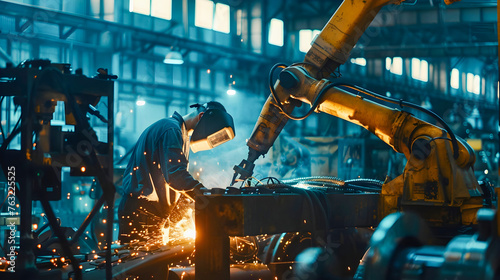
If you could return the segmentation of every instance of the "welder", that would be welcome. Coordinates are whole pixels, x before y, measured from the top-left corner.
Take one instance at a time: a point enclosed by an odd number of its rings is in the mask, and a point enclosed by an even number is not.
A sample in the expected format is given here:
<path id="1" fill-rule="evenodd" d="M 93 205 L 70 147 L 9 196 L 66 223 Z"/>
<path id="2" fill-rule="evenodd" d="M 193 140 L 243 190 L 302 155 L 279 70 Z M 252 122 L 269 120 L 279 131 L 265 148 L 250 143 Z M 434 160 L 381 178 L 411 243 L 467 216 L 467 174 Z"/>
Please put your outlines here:
<path id="1" fill-rule="evenodd" d="M 120 228 L 119 239 L 122 244 L 137 241 L 146 241 L 154 237 L 160 236 L 163 227 L 181 195 L 186 195 L 193 199 L 203 186 L 200 182 L 192 177 L 188 171 L 189 147 L 194 152 L 211 149 L 234 138 L 234 122 L 221 103 L 213 101 L 203 104 L 194 104 L 189 107 L 195 109 L 183 117 L 175 111 L 171 117 L 160 120 L 148 127 L 140 136 L 134 148 L 123 177 L 122 198 L 118 211 Z"/>

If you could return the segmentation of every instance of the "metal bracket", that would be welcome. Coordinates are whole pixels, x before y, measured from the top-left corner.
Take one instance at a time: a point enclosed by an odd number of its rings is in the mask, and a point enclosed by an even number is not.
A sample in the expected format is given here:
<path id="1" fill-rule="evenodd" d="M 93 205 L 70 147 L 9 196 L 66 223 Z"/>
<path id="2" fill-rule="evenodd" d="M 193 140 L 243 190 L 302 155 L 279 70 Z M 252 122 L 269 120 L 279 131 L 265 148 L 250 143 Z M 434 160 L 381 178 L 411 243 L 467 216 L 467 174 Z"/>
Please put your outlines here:
<path id="1" fill-rule="evenodd" d="M 22 33 L 33 24 L 33 21 L 30 19 L 26 19 L 23 23 L 22 18 L 16 18 L 15 21 L 15 28 L 16 32 L 21 33 Z"/>
<path id="2" fill-rule="evenodd" d="M 66 40 L 64 39 L 66 39 L 74 33 L 77 29 L 77 27 L 75 26 L 70 26 L 69 29 L 66 30 L 66 28 L 67 26 L 62 25 L 60 26 L 59 27 L 59 35 L 60 39 Z"/>

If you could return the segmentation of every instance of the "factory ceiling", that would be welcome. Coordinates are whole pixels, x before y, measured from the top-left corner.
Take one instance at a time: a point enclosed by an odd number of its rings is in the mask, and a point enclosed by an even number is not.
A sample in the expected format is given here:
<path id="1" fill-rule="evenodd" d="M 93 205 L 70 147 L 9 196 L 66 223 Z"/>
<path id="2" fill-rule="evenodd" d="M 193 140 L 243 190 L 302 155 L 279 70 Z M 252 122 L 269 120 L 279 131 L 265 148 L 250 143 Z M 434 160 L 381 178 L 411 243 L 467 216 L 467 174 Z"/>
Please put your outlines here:
<path id="1" fill-rule="evenodd" d="M 441 0 L 431 0 L 429 1 L 419 1 L 412 5 L 387 6 L 379 14 L 353 51 L 354 56 L 376 57 L 397 56 L 409 57 L 423 56 L 427 57 L 438 56 L 495 56 L 497 52 L 497 44 L 496 1 L 478 1 L 466 0 L 446 6 Z M 168 29 L 161 32 L 132 27 L 125 24 L 28 5 L 2 2 L 0 14 L 15 17 L 17 36 L 38 39 L 31 34 L 22 34 L 36 21 L 57 25 L 59 29 L 59 38 L 50 38 L 60 42 L 65 40 L 77 30 L 82 29 L 98 33 L 105 32 L 120 34 L 122 38 L 128 36 L 143 46 L 150 47 L 155 45 L 168 46 L 175 46 L 187 52 L 196 52 L 210 55 L 212 59 L 227 58 L 248 63 L 264 64 L 277 59 L 277 57 L 182 37 L 171 34 Z M 258 3 L 260 7 L 267 7 L 261 11 L 264 18 L 282 17 L 286 22 L 287 32 L 293 32 L 304 28 L 321 29 L 338 7 L 342 1 L 306 1 L 292 0 L 270 1 L 266 0 L 254 1 L 227 0 L 222 2 L 237 8 L 255 7 L 252 3 Z M 181 23 L 172 20 L 170 30 Z M 80 43 L 81 46 L 92 48 L 94 46 Z M 47 38 L 37 37 L 42 40 L 50 40 Z"/>

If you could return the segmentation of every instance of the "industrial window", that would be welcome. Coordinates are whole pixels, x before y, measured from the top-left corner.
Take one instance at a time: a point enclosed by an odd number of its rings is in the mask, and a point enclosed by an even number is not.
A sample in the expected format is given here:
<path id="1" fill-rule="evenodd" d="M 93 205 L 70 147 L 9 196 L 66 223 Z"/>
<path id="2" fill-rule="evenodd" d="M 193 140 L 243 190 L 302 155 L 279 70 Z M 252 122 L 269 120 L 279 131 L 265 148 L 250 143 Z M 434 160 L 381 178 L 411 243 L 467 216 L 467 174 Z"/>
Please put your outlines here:
<path id="1" fill-rule="evenodd" d="M 151 16 L 152 16 L 169 20 L 171 20 L 172 16 L 172 0 L 152 0 L 151 3 Z"/>
<path id="2" fill-rule="evenodd" d="M 475 75 L 471 73 L 467 73 L 467 78 L 466 82 L 467 82 L 466 88 L 467 86 L 467 91 L 470 92 L 477 94 L 481 93 L 480 92 L 481 84 L 481 78 L 479 75 Z"/>
<path id="3" fill-rule="evenodd" d="M 195 25 L 199 27 L 210 29 L 212 29 L 213 25 L 214 4 L 212 1 L 204 0 L 196 0 L 195 9 Z"/>
<path id="4" fill-rule="evenodd" d="M 351 58 L 350 61 L 351 63 L 356 64 L 362 66 L 366 66 L 366 59 L 361 57 L 359 58 Z"/>
<path id="5" fill-rule="evenodd" d="M 450 86 L 455 89 L 458 89 L 459 87 L 459 83 L 460 81 L 459 76 L 460 78 L 459 70 L 455 68 L 453 68 L 451 72 L 450 82 Z"/>
<path id="6" fill-rule="evenodd" d="M 315 38 L 320 32 L 320 30 L 303 29 L 299 31 L 299 50 L 304 53 L 308 52 L 311 47 L 312 42 Z"/>
<path id="7" fill-rule="evenodd" d="M 129 11 L 132 12 L 148 15 L 150 15 L 150 0 L 130 0 L 129 5 Z"/>
<path id="8" fill-rule="evenodd" d="M 283 46 L 284 42 L 284 23 L 282 20 L 273 18 L 270 23 L 268 40 L 269 44 L 275 45 L 278 46 Z"/>
<path id="9" fill-rule="evenodd" d="M 207 0 L 196 0 L 195 9 L 195 26 L 226 33 L 230 33 L 230 7 L 227 5 L 219 3 L 215 4 L 211 1 Z"/>
<path id="10" fill-rule="evenodd" d="M 466 87 L 468 92 L 473 92 L 473 86 L 474 74 L 470 73 L 467 73 L 466 80 Z"/>
<path id="11" fill-rule="evenodd" d="M 475 75 L 474 77 L 473 86 L 473 92 L 476 94 L 480 94 L 481 84 L 481 77 L 479 75 Z"/>
<path id="12" fill-rule="evenodd" d="M 237 20 L 236 33 L 237 36 L 241 36 L 242 34 L 243 17 L 243 13 L 241 9 L 238 9 L 236 13 Z"/>
<path id="13" fill-rule="evenodd" d="M 412 58 L 412 71 L 411 75 L 414 79 L 426 82 L 428 81 L 428 62 L 425 60 L 421 60 L 417 58 Z"/>
<path id="14" fill-rule="evenodd" d="M 390 57 L 386 57 L 386 61 L 385 66 L 386 66 L 386 70 L 390 70 L 391 68 L 392 59 Z"/>
<path id="15" fill-rule="evenodd" d="M 483 76 L 481 79 L 481 91 L 482 95 L 485 95 L 486 91 L 486 84 L 485 79 Z"/>
<path id="16" fill-rule="evenodd" d="M 402 75 L 403 71 L 403 59 L 400 57 L 394 57 L 392 60 L 392 62 L 390 68 L 390 72 L 394 74 L 401 75 Z"/>
<path id="17" fill-rule="evenodd" d="M 230 31 L 230 9 L 228 5 L 217 3 L 215 7 L 215 11 L 214 24 L 213 28 L 216 32 L 217 31 L 225 33 L 229 33 Z"/>
<path id="18" fill-rule="evenodd" d="M 424 82 L 427 82 L 428 80 L 428 73 L 429 69 L 428 62 L 425 60 L 421 60 L 420 63 L 420 80 Z"/>
<path id="19" fill-rule="evenodd" d="M 132 12 L 147 15 L 164 19 L 171 20 L 172 16 L 172 0 L 130 0 L 129 5 L 129 11 Z"/>

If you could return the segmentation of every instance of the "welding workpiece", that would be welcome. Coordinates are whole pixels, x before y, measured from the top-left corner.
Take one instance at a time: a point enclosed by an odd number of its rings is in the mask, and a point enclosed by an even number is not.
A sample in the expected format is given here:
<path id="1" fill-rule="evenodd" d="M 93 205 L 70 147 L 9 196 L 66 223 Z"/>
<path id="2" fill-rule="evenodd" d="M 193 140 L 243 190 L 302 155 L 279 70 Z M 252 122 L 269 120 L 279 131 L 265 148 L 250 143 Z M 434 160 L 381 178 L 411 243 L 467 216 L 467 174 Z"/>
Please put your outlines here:
<path id="1" fill-rule="evenodd" d="M 270 85 L 272 93 L 264 105 L 254 129 L 247 143 L 249 150 L 248 158 L 235 168 L 234 182 L 238 174 L 242 180 L 252 175 L 255 160 L 260 156 L 266 154 L 289 119 L 299 120 L 303 119 L 313 112 L 323 112 L 343 119 L 363 127 L 381 139 L 396 151 L 405 155 L 407 162 L 403 174 L 383 184 L 378 212 L 381 219 L 391 213 L 400 210 L 409 210 L 417 212 L 433 226 L 472 224 L 475 220 L 476 211 L 482 207 L 481 191 L 473 172 L 475 156 L 471 147 L 461 139 L 456 139 L 451 130 L 447 131 L 417 118 L 406 112 L 381 105 L 367 99 L 366 92 L 354 86 L 335 84 L 326 79 L 339 66 L 347 61 L 350 51 L 383 5 L 402 1 L 374 1 L 354 0 L 344 1 L 315 40 L 304 61 L 287 67 L 280 65 L 275 66 L 283 69 L 276 83 Z M 292 111 L 304 102 L 312 106 L 309 113 L 301 117 L 292 117 Z M 353 94 L 340 87 L 353 89 L 366 95 Z M 400 107 L 405 101 L 400 101 Z"/>

